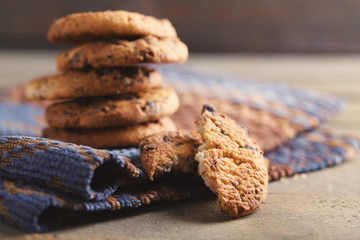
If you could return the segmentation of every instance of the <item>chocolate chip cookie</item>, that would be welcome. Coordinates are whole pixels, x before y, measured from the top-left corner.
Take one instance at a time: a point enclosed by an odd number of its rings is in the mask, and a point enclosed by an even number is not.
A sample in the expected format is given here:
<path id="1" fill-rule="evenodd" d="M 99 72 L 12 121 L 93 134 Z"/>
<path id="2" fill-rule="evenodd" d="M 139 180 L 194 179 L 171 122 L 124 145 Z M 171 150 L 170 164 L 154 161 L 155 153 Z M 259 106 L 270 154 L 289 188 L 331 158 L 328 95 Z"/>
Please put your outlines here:
<path id="1" fill-rule="evenodd" d="M 58 19 L 50 26 L 47 36 L 49 41 L 57 43 L 74 43 L 76 44 L 95 40 L 116 38 L 120 39 L 150 35 L 162 37 L 176 38 L 177 34 L 174 28 L 168 19 L 160 19 L 150 16 L 146 16 L 139 13 L 120 10 L 117 11 L 92 12 L 76 13 Z"/>
<path id="2" fill-rule="evenodd" d="M 118 68 L 108 68 L 84 71 L 70 70 L 63 73 L 59 73 L 34 80 L 27 84 L 25 91 L 25 97 L 29 100 L 50 100 L 76 98 L 113 95 L 128 93 L 135 93 L 145 91 L 150 88 L 156 87 L 161 85 L 161 74 L 156 70 L 145 67 L 120 67 Z"/>
<path id="3" fill-rule="evenodd" d="M 177 38 L 159 38 L 152 36 L 147 36 L 130 41 L 124 40 L 113 40 L 90 42 L 62 52 L 57 56 L 57 65 L 59 70 L 63 71 L 71 69 L 83 69 L 109 67 L 128 66 L 146 63 L 158 63 L 183 62 L 187 60 L 188 56 L 188 49 L 186 45 Z"/>
<path id="4" fill-rule="evenodd" d="M 196 152 L 196 148 L 202 143 L 201 141 L 200 134 L 196 132 L 191 132 L 177 131 L 175 132 L 167 131 L 151 135 L 141 140 L 139 144 L 139 148 L 141 152 L 140 156 L 143 167 L 147 174 L 149 179 L 152 180 L 156 177 L 160 176 L 167 172 L 173 171 L 178 172 L 191 172 L 196 173 L 197 169 L 197 163 L 194 159 Z"/>
<path id="5" fill-rule="evenodd" d="M 145 92 L 136 93 L 105 97 L 87 98 L 79 99 L 56 103 L 46 108 L 46 120 L 51 127 L 58 128 L 98 128 L 118 126 L 122 126 L 145 122 L 154 121 L 166 116 L 170 116 L 178 109 L 179 105 L 178 96 L 172 87 L 158 87 L 150 89 Z"/>
<path id="6" fill-rule="evenodd" d="M 218 113 L 215 108 L 209 105 L 204 105 L 200 119 L 196 122 L 204 143 L 198 148 L 198 152 L 195 156 L 196 161 L 199 163 L 198 170 L 206 185 L 218 196 L 217 203 L 220 207 L 222 211 L 230 215 L 230 217 L 237 217 L 249 214 L 259 208 L 267 193 L 268 179 L 268 171 L 263 157 L 263 153 L 258 145 L 255 141 L 248 137 L 243 128 L 238 125 L 235 121 L 225 115 Z"/>
<path id="7" fill-rule="evenodd" d="M 176 127 L 171 119 L 166 117 L 158 120 L 158 121 L 151 122 L 135 125 L 124 127 L 117 127 L 93 129 L 70 129 L 48 128 L 44 129 L 43 136 L 47 138 L 89 146 L 97 148 L 119 148 L 126 147 L 137 146 L 141 139 L 149 135 L 154 134 L 158 132 L 165 131 L 175 131 Z"/>

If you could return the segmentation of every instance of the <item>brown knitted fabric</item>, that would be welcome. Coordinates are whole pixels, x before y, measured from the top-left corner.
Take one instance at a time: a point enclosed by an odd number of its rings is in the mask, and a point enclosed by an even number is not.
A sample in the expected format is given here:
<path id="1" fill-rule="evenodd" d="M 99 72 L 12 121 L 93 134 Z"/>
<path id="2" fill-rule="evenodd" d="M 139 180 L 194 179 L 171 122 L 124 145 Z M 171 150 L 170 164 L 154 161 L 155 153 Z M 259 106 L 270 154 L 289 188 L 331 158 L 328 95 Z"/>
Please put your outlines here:
<path id="1" fill-rule="evenodd" d="M 203 97 L 192 95 L 179 95 L 181 104 L 179 110 L 174 114 L 172 118 L 177 126 L 178 129 L 191 130 L 195 130 L 194 122 L 198 117 L 202 107 L 205 104 L 210 104 L 216 107 L 221 112 L 232 118 L 237 122 L 244 125 L 248 130 L 249 136 L 257 141 L 262 150 L 266 152 L 282 145 L 290 139 L 294 138 L 298 133 L 304 130 L 303 126 L 295 123 L 285 118 L 282 118 L 273 114 L 266 110 L 257 109 L 245 104 L 240 104 L 232 103 L 226 100 Z"/>

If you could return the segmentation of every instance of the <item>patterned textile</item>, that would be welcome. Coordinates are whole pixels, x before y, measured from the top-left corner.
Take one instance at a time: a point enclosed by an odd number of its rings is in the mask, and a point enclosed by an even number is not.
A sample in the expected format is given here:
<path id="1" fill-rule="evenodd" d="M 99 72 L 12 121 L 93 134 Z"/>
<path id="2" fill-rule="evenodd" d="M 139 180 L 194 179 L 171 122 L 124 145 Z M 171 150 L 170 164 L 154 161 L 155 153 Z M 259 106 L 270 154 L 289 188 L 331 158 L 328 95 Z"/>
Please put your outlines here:
<path id="1" fill-rule="evenodd" d="M 58 191 L 64 191 L 85 199 L 92 199 L 97 200 L 106 198 L 113 192 L 123 183 L 129 183 L 133 179 L 142 179 L 144 175 L 138 168 L 133 165 L 129 159 L 120 155 L 112 153 L 111 151 L 94 149 L 86 146 L 81 146 L 73 144 L 39 138 L 23 137 L 16 136 L 12 137 L 0 137 L 1 160 L 0 167 L 0 177 L 6 179 L 24 181 L 34 185 L 39 185 L 54 189 Z"/>
<path id="2" fill-rule="evenodd" d="M 43 118 L 43 108 L 19 102 L 10 102 L 5 98 L 0 107 L 0 220 L 30 231 L 41 232 L 47 231 L 61 220 L 78 211 L 88 212 L 129 208 L 136 208 L 157 201 L 173 201 L 208 196 L 212 195 L 199 176 L 170 173 L 152 183 L 148 180 L 139 160 L 139 150 L 135 148 L 104 150 L 46 139 L 40 138 L 42 129 L 45 125 Z M 169 67 L 161 69 L 168 83 L 175 86 L 180 95 L 182 105 L 173 118 L 179 129 L 194 129 L 193 121 L 199 116 L 202 103 L 214 104 L 220 111 L 229 115 L 246 126 L 250 136 L 256 139 L 264 150 L 266 158 L 270 160 L 269 169 L 269 180 L 273 181 L 285 176 L 317 170 L 340 163 L 352 157 L 359 149 L 359 141 L 356 137 L 336 135 L 323 129 L 315 129 L 320 123 L 329 119 L 344 107 L 344 101 L 332 95 L 294 88 L 281 84 L 265 83 L 219 75 L 211 75 L 189 69 Z"/>
<path id="3" fill-rule="evenodd" d="M 320 122 L 327 120 L 344 107 L 344 101 L 340 98 L 330 94 L 315 91 L 296 88 L 280 83 L 267 83 L 256 80 L 245 78 L 233 77 L 226 75 L 207 74 L 193 69 L 184 68 L 162 67 L 162 74 L 170 84 L 174 86 L 179 93 L 190 93 L 194 95 L 205 96 L 210 96 L 213 98 L 219 98 L 226 99 L 235 103 L 243 103 L 259 109 L 265 109 L 281 117 L 286 117 L 308 128 L 316 124 L 311 117 L 315 118 Z"/>
<path id="4" fill-rule="evenodd" d="M 36 136 L 40 136 L 45 123 L 44 119 L 43 121 L 44 112 L 43 108 L 35 107 L 25 103 L 7 102 L 0 102 L 0 135 L 13 135 Z"/>
<path id="5" fill-rule="evenodd" d="M 44 232 L 74 211 L 88 211 L 115 210 L 127 208 L 136 208 L 157 201 L 173 201 L 192 198 L 197 198 L 211 195 L 199 176 L 176 174 L 170 174 L 154 182 L 147 181 L 145 172 L 139 165 L 139 150 L 135 148 L 109 151 L 110 150 L 98 150 L 87 147 L 38 138 L 22 137 L 0 137 L 0 151 L 2 155 L 0 169 L 0 206 L 1 220 L 8 222 L 30 231 Z M 359 148 L 359 144 L 356 139 L 337 136 L 322 130 L 316 130 L 301 135 L 283 146 L 265 155 L 270 160 L 290 167 L 297 173 L 312 170 L 316 170 L 342 162 L 353 155 Z M 61 209 L 70 211 L 59 211 Z"/>
<path id="6" fill-rule="evenodd" d="M 302 134 L 291 140 L 282 146 L 265 154 L 266 157 L 273 162 L 291 167 L 295 173 L 304 173 L 318 170 L 335 165 L 339 164 L 346 160 L 354 157 L 359 150 L 359 139 L 354 137 L 337 135 L 322 129 L 315 129 L 315 130 Z"/>
<path id="7" fill-rule="evenodd" d="M 35 186 L 31 186 L 19 181 L 9 181 L 0 179 L 0 220 L 6 223 L 10 223 L 32 232 L 45 232 L 65 218 L 70 216 L 76 211 L 82 211 L 91 212 L 105 210 L 116 210 L 128 208 L 137 208 L 158 201 L 175 201 L 183 199 L 197 198 L 210 195 L 212 193 L 207 189 L 199 176 L 178 176 L 171 179 L 159 181 L 145 185 L 134 185 L 119 189 L 111 195 L 105 198 L 96 201 L 82 199 L 56 191 L 52 189 Z"/>
<path id="8" fill-rule="evenodd" d="M 181 129 L 186 129 L 193 128 L 193 122 L 198 116 L 202 105 L 206 103 L 216 106 L 218 110 L 230 116 L 239 122 L 243 123 L 249 130 L 250 136 L 257 140 L 264 151 L 270 150 L 280 146 L 300 133 L 307 130 L 317 127 L 322 122 L 328 120 L 343 109 L 345 105 L 344 101 L 340 98 L 326 93 L 322 93 L 310 90 L 305 90 L 291 87 L 287 85 L 278 83 L 267 83 L 256 81 L 251 79 L 227 76 L 223 75 L 209 74 L 187 68 L 182 69 L 170 67 L 164 67 L 161 70 L 168 83 L 175 87 L 180 96 L 181 105 L 180 109 L 173 118 Z"/>

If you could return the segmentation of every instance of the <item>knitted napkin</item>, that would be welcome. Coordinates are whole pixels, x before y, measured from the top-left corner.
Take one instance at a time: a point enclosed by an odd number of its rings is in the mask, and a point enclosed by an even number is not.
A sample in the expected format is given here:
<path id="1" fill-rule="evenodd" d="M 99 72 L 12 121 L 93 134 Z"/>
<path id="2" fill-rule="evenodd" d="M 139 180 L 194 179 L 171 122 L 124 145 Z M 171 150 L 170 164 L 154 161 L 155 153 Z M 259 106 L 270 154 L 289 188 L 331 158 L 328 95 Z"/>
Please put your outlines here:
<path id="1" fill-rule="evenodd" d="M 20 227 L 29 231 L 42 232 L 47 231 L 60 221 L 79 211 L 86 212 L 135 208 L 157 201 L 175 201 L 183 199 L 198 198 L 212 195 L 199 176 L 171 173 L 152 182 L 148 180 L 141 166 L 138 148 L 104 150 L 46 139 L 39 138 L 42 129 L 45 125 L 42 108 L 19 102 L 7 102 L 6 98 L 0 105 L 0 171 L 0 220 Z M 192 69 L 168 67 L 160 69 L 167 83 L 175 87 L 180 94 L 181 104 L 180 109 L 173 118 L 179 129 L 192 129 L 194 120 L 200 115 L 201 105 L 205 103 L 214 104 L 220 111 L 229 115 L 246 126 L 250 136 L 257 140 L 265 152 L 265 156 L 270 160 L 269 173 L 269 180 L 275 180 L 285 176 L 317 170 L 340 163 L 354 156 L 359 148 L 359 140 L 354 137 L 337 135 L 323 129 L 315 129 L 320 123 L 329 119 L 344 107 L 344 100 L 328 94 L 294 88 L 282 84 L 264 83 L 248 79 L 237 78 L 221 75 L 207 74 Z"/>

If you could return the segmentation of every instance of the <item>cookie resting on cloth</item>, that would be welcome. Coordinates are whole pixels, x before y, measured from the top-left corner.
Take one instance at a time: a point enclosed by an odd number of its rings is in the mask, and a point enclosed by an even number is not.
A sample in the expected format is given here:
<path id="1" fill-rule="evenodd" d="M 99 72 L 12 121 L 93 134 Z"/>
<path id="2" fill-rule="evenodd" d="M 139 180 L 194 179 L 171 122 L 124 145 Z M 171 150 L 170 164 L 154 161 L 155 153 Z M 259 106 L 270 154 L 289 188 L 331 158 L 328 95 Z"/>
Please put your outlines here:
<path id="1" fill-rule="evenodd" d="M 266 164 L 263 157 L 263 153 L 258 145 L 255 141 L 248 137 L 244 129 L 240 126 L 232 119 L 223 114 L 219 114 L 213 106 L 208 105 L 204 105 L 200 119 L 196 122 L 204 142 L 198 149 L 195 158 L 199 163 L 198 170 L 206 185 L 218 196 L 217 203 L 220 207 L 222 211 L 234 218 L 252 213 L 260 207 L 267 194 L 268 178 L 268 173 Z"/>
<path id="2" fill-rule="evenodd" d="M 90 42 L 62 52 L 57 56 L 57 62 L 58 70 L 63 71 L 71 69 L 82 69 L 95 68 L 112 67 L 129 66 L 146 63 L 158 63 L 185 62 L 188 57 L 188 49 L 186 45 L 178 39 L 164 38 L 159 38 L 152 36 L 148 36 L 130 41 L 124 40 L 111 40 L 94 42 Z"/>
<path id="3" fill-rule="evenodd" d="M 132 125 L 145 122 L 155 121 L 163 117 L 170 116 L 178 109 L 179 105 L 178 96 L 172 87 L 158 87 L 149 89 L 143 92 L 104 97 L 97 97 L 71 100 L 64 102 L 55 103 L 47 108 L 45 114 L 47 122 L 51 127 L 58 128 L 97 128 L 121 126 Z"/>
<path id="4" fill-rule="evenodd" d="M 51 75 L 33 80 L 28 83 L 25 89 L 25 96 L 27 100 L 51 100 L 77 98 L 100 96 L 115 95 L 127 93 L 135 93 L 145 91 L 151 88 L 161 86 L 161 74 L 156 70 L 145 67 L 120 67 L 118 68 L 108 68 L 87 70 L 85 71 L 71 70 L 61 73 Z"/>
<path id="5" fill-rule="evenodd" d="M 144 138 L 139 144 L 140 156 L 142 166 L 151 181 L 158 177 L 171 172 L 197 173 L 198 169 L 198 164 L 195 159 L 195 154 L 197 153 L 197 149 L 203 142 L 201 139 L 199 132 L 190 132 L 180 130 L 176 131 L 166 131 L 157 133 Z M 284 177 L 288 177 L 294 175 L 294 169 L 291 167 L 271 161 L 265 158 L 266 163 L 268 170 L 269 181 L 274 181 Z"/>
<path id="6" fill-rule="evenodd" d="M 199 133 L 194 132 L 172 131 L 165 131 L 143 138 L 139 144 L 141 162 L 143 167 L 147 174 L 149 179 L 152 180 L 162 175 L 167 172 L 175 172 L 196 173 L 197 169 L 197 164 L 194 158 L 196 153 L 196 149 L 202 142 Z"/>
<path id="7" fill-rule="evenodd" d="M 159 19 L 134 12 L 129 12 L 121 10 L 115 11 L 91 12 L 75 13 L 55 20 L 48 30 L 47 37 L 49 41 L 57 43 L 71 43 L 75 44 L 102 39 L 110 39 L 114 38 L 118 39 L 131 38 L 142 36 L 151 35 L 159 37 L 165 37 L 176 38 L 177 36 L 176 31 L 168 19 Z"/>

